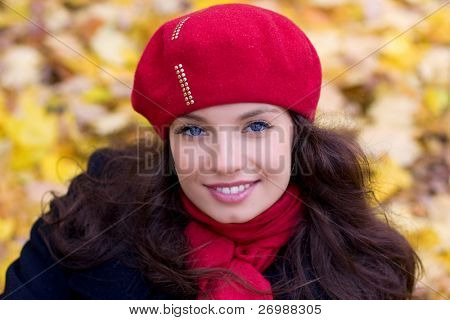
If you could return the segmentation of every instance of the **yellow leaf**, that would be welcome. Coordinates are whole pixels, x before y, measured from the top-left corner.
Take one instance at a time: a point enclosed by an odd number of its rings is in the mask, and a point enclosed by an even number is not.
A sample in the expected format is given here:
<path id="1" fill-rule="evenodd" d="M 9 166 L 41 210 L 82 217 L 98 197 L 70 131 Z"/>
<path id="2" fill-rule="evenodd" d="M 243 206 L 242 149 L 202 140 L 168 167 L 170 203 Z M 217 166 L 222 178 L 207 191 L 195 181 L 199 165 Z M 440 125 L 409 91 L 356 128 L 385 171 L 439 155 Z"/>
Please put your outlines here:
<path id="1" fill-rule="evenodd" d="M 410 36 L 405 34 L 386 45 L 380 53 L 380 63 L 382 67 L 386 70 L 393 68 L 403 70 L 410 70 L 416 67 L 416 66 L 422 57 L 424 50 L 416 44 L 413 44 Z M 395 38 L 395 33 L 390 33 L 387 35 L 387 39 L 391 39 Z"/>
<path id="2" fill-rule="evenodd" d="M 0 91 L 0 138 L 6 135 L 6 131 L 5 127 L 8 121 L 9 117 L 9 115 L 6 110 L 5 99 L 2 91 Z"/>
<path id="3" fill-rule="evenodd" d="M 424 20 L 424 24 L 422 28 L 418 28 L 417 32 L 424 33 L 424 38 L 428 41 L 433 42 L 442 43 L 447 45 L 450 44 L 450 33 L 447 31 L 450 30 L 450 18 L 449 20 L 450 12 L 450 8 L 448 5 L 440 10 L 435 12 L 426 19 Z"/>
<path id="4" fill-rule="evenodd" d="M 436 232 L 432 227 L 426 227 L 407 233 L 405 236 L 412 245 L 419 250 L 428 250 L 439 244 L 440 244 L 441 240 L 439 236 Z"/>
<path id="5" fill-rule="evenodd" d="M 6 134 L 11 140 L 13 144 L 12 164 L 12 168 L 16 170 L 29 168 L 43 158 L 51 147 L 56 143 L 57 133 L 57 122 L 55 116 L 47 114 L 44 108 L 36 104 L 36 87 L 29 89 L 21 93 L 18 105 L 18 111 L 12 116 L 8 120 L 4 125 Z"/>
<path id="6" fill-rule="evenodd" d="M 440 250 L 437 254 L 437 257 L 440 262 L 444 265 L 446 269 L 450 274 L 450 249 L 448 248 Z"/>
<path id="7" fill-rule="evenodd" d="M 39 163 L 41 175 L 42 180 L 64 183 L 73 177 L 81 172 L 81 168 L 77 164 L 77 160 L 72 156 L 65 156 L 54 151 L 45 156 Z M 81 167 L 81 163 L 78 159 L 78 163 Z"/>
<path id="8" fill-rule="evenodd" d="M 424 93 L 424 104 L 429 112 L 431 112 L 433 116 L 438 116 L 449 108 L 449 104 L 448 102 L 450 97 L 448 91 L 439 88 L 433 87 L 427 87 Z"/>
<path id="9" fill-rule="evenodd" d="M 394 161 L 388 156 L 382 156 L 378 161 L 372 163 L 373 177 L 372 187 L 374 191 L 376 197 L 379 201 L 383 201 L 387 199 L 400 190 L 409 188 L 412 184 L 412 178 L 410 173 L 406 170 L 401 167 Z"/>
<path id="10" fill-rule="evenodd" d="M 210 0 L 193 0 L 191 4 L 191 10 L 196 10 L 205 8 L 211 6 L 212 4 Z M 234 3 L 236 1 L 224 0 L 217 0 L 219 1 L 214 1 L 214 5 L 230 3 Z M 240 3 L 247 3 L 250 1 L 240 1 Z"/>
<path id="11" fill-rule="evenodd" d="M 10 217 L 6 217 L 4 218 L 0 217 L 0 242 L 3 242 L 9 240 L 13 236 L 15 229 L 16 224 L 14 219 Z"/>
<path id="12" fill-rule="evenodd" d="M 28 17 L 30 16 L 31 7 L 28 0 L 15 0 L 12 4 L 15 12 L 11 11 L 9 8 L 5 7 L 0 10 L 0 28 L 8 27 L 19 24 L 23 23 L 23 16 Z"/>
<path id="13" fill-rule="evenodd" d="M 0 292 L 4 292 L 4 287 L 5 281 L 6 271 L 9 266 L 15 259 L 19 257 L 20 251 L 23 245 L 24 244 L 14 241 L 7 243 L 6 250 L 7 255 L 5 259 L 1 259 L 0 262 Z"/>
<path id="14" fill-rule="evenodd" d="M 83 96 L 83 100 L 86 102 L 93 103 L 105 104 L 110 102 L 112 100 L 112 96 L 110 92 L 107 88 L 100 86 L 94 86 L 96 87 L 92 87 L 89 91 L 88 89 Z"/>

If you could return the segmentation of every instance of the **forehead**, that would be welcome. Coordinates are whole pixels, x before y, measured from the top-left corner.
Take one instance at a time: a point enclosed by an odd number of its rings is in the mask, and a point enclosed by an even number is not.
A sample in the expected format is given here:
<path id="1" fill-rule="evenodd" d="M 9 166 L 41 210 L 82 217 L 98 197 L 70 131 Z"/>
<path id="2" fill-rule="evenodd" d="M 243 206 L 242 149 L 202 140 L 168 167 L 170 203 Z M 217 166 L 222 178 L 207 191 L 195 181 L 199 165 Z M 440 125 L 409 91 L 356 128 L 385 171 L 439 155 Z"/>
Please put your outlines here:
<path id="1" fill-rule="evenodd" d="M 232 104 L 218 105 L 200 109 L 176 118 L 174 122 L 181 121 L 194 120 L 211 123 L 238 122 L 254 116 L 266 114 L 274 116 L 284 111 L 284 108 L 274 105 L 263 103 L 234 103 Z"/>

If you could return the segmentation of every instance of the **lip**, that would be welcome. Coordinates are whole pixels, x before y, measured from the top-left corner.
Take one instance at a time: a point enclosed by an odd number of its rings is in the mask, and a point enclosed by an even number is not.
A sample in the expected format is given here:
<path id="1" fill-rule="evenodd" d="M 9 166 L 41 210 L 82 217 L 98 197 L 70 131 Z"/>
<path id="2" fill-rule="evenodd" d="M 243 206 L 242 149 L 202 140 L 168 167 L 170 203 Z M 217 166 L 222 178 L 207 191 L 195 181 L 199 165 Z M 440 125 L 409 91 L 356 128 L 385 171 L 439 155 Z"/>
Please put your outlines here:
<path id="1" fill-rule="evenodd" d="M 205 183 L 205 186 L 210 188 L 225 187 L 230 187 L 230 188 L 234 186 L 238 186 L 242 184 L 252 184 L 257 182 L 260 180 L 253 181 L 249 181 L 242 180 L 234 182 L 230 183 L 226 183 L 212 184 L 206 185 Z"/>
<path id="2" fill-rule="evenodd" d="M 221 202 L 228 203 L 237 203 L 242 201 L 248 197 L 251 193 L 260 180 L 255 181 L 239 181 L 238 183 L 228 184 L 223 184 L 205 185 L 208 189 L 212 196 L 217 200 Z M 246 183 L 250 184 L 250 187 L 236 194 L 224 194 L 216 190 L 215 191 L 215 187 L 224 187 L 235 186 L 241 184 L 246 184 Z"/>

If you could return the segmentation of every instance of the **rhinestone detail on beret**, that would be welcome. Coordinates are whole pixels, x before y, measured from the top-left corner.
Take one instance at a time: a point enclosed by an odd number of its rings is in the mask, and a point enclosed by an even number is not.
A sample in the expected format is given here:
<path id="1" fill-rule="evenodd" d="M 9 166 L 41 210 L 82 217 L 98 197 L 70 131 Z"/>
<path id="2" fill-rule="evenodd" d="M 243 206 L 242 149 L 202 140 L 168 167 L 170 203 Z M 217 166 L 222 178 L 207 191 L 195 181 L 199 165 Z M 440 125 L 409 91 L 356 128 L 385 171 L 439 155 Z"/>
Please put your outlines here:
<path id="1" fill-rule="evenodd" d="M 179 37 L 179 33 L 183 24 L 190 18 L 189 16 L 185 18 L 181 20 L 180 20 L 173 31 L 171 38 L 171 40 L 174 40 L 178 38 Z"/>
<path id="2" fill-rule="evenodd" d="M 182 89 L 182 91 L 186 105 L 188 106 L 192 104 L 194 104 L 194 99 L 190 90 L 189 84 L 188 83 L 186 74 L 182 64 L 174 65 L 174 69 L 176 73 L 179 82 Z"/>

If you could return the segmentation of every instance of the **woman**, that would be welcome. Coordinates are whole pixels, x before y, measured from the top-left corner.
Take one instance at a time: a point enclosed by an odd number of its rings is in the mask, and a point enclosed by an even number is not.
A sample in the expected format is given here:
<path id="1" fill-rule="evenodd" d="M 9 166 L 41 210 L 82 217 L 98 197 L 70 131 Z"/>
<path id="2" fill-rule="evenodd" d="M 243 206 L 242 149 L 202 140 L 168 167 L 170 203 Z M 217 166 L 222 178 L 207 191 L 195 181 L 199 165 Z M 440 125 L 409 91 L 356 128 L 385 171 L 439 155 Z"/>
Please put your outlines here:
<path id="1" fill-rule="evenodd" d="M 66 195 L 53 198 L 49 210 L 34 225 L 19 258 L 8 267 L 5 291 L 1 298 L 20 299 L 410 299 L 421 264 L 415 252 L 401 235 L 378 216 L 382 212 L 374 207 L 373 194 L 368 186 L 370 174 L 366 157 L 352 137 L 342 132 L 317 127 L 313 123 L 321 86 L 321 65 L 315 49 L 304 33 L 290 19 L 269 10 L 246 4 L 227 4 L 212 6 L 172 20 L 162 25 L 151 38 L 138 64 L 131 99 L 134 109 L 147 118 L 161 139 L 142 140 L 131 146 L 99 149 L 90 156 L 87 171 L 74 178 Z"/>

